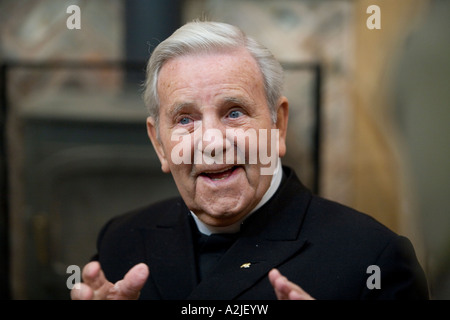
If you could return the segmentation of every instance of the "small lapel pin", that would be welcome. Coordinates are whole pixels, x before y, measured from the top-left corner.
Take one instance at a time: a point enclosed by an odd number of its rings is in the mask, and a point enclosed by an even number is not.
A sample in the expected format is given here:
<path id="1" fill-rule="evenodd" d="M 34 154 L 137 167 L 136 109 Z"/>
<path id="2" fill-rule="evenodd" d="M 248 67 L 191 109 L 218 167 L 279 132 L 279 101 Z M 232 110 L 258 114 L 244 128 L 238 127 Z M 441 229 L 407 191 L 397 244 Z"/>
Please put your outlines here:
<path id="1" fill-rule="evenodd" d="M 243 264 L 239 267 L 242 268 L 250 268 L 251 264 L 252 263 L 248 262 Z"/>

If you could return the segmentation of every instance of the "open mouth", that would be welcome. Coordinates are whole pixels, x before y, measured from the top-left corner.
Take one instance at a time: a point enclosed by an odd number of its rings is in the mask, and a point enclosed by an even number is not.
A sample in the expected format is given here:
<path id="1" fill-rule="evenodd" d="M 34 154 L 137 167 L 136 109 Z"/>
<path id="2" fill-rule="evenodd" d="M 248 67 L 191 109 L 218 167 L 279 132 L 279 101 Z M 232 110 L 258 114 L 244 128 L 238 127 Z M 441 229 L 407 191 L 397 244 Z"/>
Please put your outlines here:
<path id="1" fill-rule="evenodd" d="M 222 171 L 205 171 L 200 174 L 202 176 L 207 177 L 212 180 L 214 181 L 221 180 L 225 179 L 232 175 L 234 171 L 239 167 L 237 166 L 233 166 L 233 167 L 221 170 Z"/>

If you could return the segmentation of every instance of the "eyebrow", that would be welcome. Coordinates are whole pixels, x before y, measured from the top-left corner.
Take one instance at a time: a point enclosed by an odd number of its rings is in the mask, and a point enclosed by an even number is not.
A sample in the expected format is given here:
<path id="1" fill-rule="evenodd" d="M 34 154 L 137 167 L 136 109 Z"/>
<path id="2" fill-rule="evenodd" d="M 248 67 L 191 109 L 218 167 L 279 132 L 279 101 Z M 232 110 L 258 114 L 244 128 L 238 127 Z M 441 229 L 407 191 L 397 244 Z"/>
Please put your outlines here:
<path id="1" fill-rule="evenodd" d="M 226 97 L 222 100 L 226 103 L 231 104 L 245 105 L 248 103 L 245 100 L 245 99 L 234 97 Z"/>
<path id="2" fill-rule="evenodd" d="M 253 106 L 254 104 L 254 102 L 244 97 L 225 97 L 222 101 L 226 104 L 235 104 L 241 106 Z"/>
<path id="3" fill-rule="evenodd" d="M 179 112 L 185 108 L 194 106 L 194 103 L 190 102 L 182 102 L 180 103 L 175 103 L 168 109 L 167 113 L 171 118 L 178 114 Z"/>

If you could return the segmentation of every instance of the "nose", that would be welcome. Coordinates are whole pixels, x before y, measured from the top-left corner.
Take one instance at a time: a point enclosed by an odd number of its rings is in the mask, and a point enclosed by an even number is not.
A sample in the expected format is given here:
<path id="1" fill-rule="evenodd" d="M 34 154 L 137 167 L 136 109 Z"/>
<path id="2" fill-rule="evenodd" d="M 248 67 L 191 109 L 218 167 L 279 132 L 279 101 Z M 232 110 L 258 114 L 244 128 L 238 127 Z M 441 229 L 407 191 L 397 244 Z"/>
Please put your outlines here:
<path id="1" fill-rule="evenodd" d="M 204 115 L 201 122 L 203 133 L 208 132 L 212 132 L 216 131 L 219 132 L 223 132 L 223 136 L 225 131 L 225 126 L 222 122 L 219 116 L 215 114 L 207 114 L 205 115 Z"/>
<path id="2" fill-rule="evenodd" d="M 196 130 L 200 130 L 196 134 L 195 144 L 197 164 L 200 156 L 201 156 L 202 163 L 209 164 L 223 164 L 227 160 L 223 157 L 226 153 L 227 148 L 229 148 L 226 138 L 226 126 L 220 120 L 220 118 L 214 115 L 202 117 L 201 124 L 197 124 Z"/>

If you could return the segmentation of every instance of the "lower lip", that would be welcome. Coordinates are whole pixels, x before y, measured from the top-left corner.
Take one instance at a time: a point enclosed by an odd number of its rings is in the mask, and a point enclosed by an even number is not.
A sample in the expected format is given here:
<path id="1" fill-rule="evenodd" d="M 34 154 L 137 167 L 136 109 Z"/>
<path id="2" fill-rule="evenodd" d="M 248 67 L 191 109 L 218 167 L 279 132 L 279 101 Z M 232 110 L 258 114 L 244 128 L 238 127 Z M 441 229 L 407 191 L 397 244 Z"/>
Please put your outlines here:
<path id="1" fill-rule="evenodd" d="M 239 174 L 239 173 L 242 169 L 242 167 L 235 167 L 229 175 L 225 177 L 217 179 L 213 179 L 205 175 L 200 175 L 200 177 L 207 181 L 211 182 L 216 184 L 217 183 L 227 182 L 232 179 L 237 175 Z"/>

